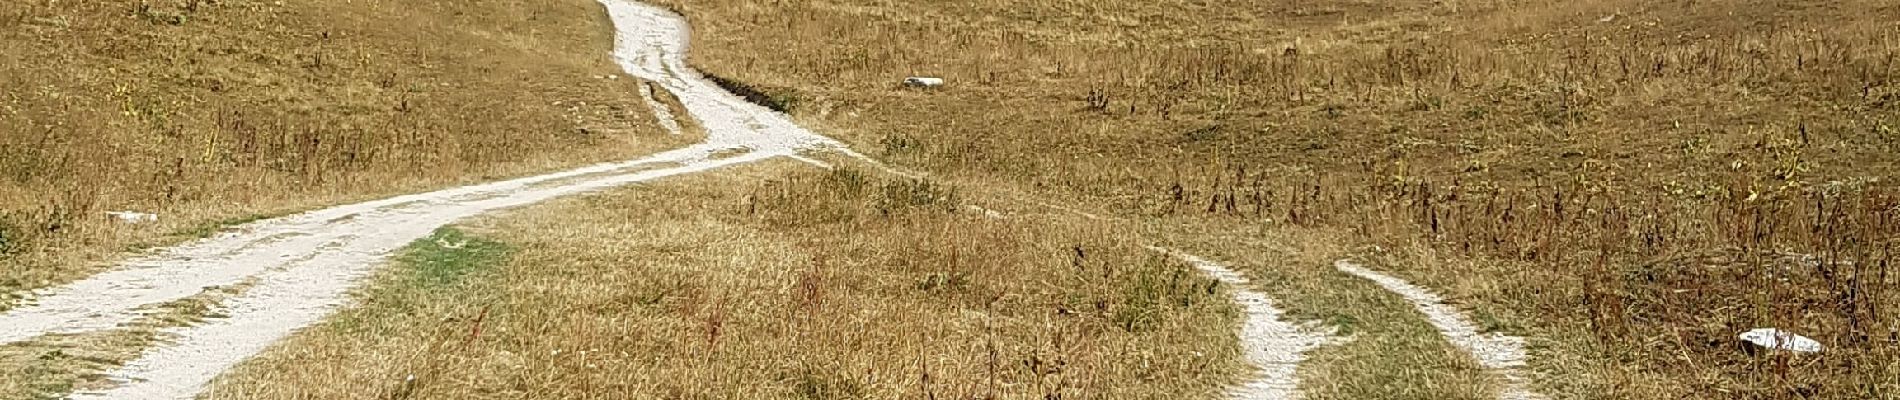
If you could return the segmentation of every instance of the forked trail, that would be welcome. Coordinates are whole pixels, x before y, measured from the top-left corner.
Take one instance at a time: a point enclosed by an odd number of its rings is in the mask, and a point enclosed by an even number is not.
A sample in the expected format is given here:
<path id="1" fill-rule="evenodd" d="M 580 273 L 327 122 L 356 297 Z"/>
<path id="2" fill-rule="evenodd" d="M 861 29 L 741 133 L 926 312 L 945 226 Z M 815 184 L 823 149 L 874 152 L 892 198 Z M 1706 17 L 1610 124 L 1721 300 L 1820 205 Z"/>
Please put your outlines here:
<path id="1" fill-rule="evenodd" d="M 97 332 L 135 322 L 169 303 L 202 294 L 232 292 L 217 298 L 221 316 L 194 325 L 164 330 L 160 343 L 143 351 L 138 358 L 109 373 L 110 387 L 73 394 L 74 398 L 131 399 L 178 399 L 196 397 L 217 375 L 304 327 L 317 322 L 345 303 L 349 291 L 400 248 L 460 219 L 497 210 L 531 204 L 558 197 L 780 157 L 816 163 L 800 153 L 834 152 L 875 163 L 838 142 L 800 128 L 783 115 L 745 101 L 719 88 L 684 65 L 688 29 L 682 19 L 665 10 L 626 0 L 602 0 L 618 31 L 614 57 L 630 75 L 653 83 L 651 90 L 667 90 L 707 134 L 705 142 L 631 161 L 596 165 L 564 172 L 345 205 L 247 224 L 226 233 L 137 258 L 100 275 L 34 293 L 28 305 L 0 313 L 0 345 L 29 341 L 46 335 Z M 1293 397 L 1292 373 L 1303 352 L 1319 344 L 1318 336 L 1279 321 L 1278 312 L 1265 297 L 1244 288 L 1245 279 L 1220 265 L 1172 251 L 1218 279 L 1244 287 L 1234 294 L 1249 313 L 1241 332 L 1249 360 L 1261 368 L 1261 377 L 1234 391 L 1235 398 L 1276 399 Z M 670 132 L 680 130 L 666 106 L 644 93 Z"/>
<path id="2" fill-rule="evenodd" d="M 1314 326 L 1303 326 L 1289 322 L 1283 316 L 1285 312 L 1276 307 L 1270 298 L 1249 288 L 1251 281 L 1240 273 L 1214 261 L 1168 249 L 1151 247 L 1155 251 L 1172 255 L 1189 263 L 1204 273 L 1229 286 L 1230 296 L 1243 307 L 1245 319 L 1240 329 L 1245 358 L 1259 370 L 1250 378 L 1227 392 L 1230 398 L 1240 400 L 1276 400 L 1301 398 L 1298 388 L 1297 370 L 1306 353 L 1332 341 L 1332 331 Z"/>
<path id="3" fill-rule="evenodd" d="M 597 165 L 564 172 L 341 206 L 243 225 L 236 232 L 194 242 L 134 260 L 90 278 L 35 293 L 29 305 L 0 314 L 0 345 L 30 340 L 47 334 L 80 333 L 109 329 L 132 321 L 166 303 L 197 295 L 213 288 L 242 288 L 219 303 L 225 317 L 166 331 L 162 343 L 144 351 L 137 359 L 109 374 L 115 385 L 102 390 L 74 394 L 78 398 L 159 399 L 192 397 L 222 371 L 334 311 L 346 298 L 347 291 L 396 250 L 446 224 L 481 213 L 539 202 L 552 198 L 811 151 L 847 151 L 840 143 L 799 128 L 784 116 L 742 100 L 718 88 L 684 65 L 687 30 L 682 20 L 658 8 L 616 0 L 603 0 L 619 32 L 614 56 L 627 72 L 671 92 L 709 134 L 703 143 L 631 161 Z"/>
<path id="4" fill-rule="evenodd" d="M 1337 270 L 1372 281 L 1385 289 L 1401 296 L 1414 306 L 1449 342 L 1475 357 L 1483 367 L 1501 376 L 1504 386 L 1498 395 L 1501 400 L 1533 400 L 1546 398 L 1529 388 L 1529 379 L 1522 370 L 1529 358 L 1524 350 L 1524 338 L 1495 333 L 1483 335 L 1475 324 L 1453 307 L 1444 303 L 1442 298 L 1428 289 L 1414 285 L 1402 279 L 1367 269 L 1350 260 L 1339 260 L 1334 264 Z"/>

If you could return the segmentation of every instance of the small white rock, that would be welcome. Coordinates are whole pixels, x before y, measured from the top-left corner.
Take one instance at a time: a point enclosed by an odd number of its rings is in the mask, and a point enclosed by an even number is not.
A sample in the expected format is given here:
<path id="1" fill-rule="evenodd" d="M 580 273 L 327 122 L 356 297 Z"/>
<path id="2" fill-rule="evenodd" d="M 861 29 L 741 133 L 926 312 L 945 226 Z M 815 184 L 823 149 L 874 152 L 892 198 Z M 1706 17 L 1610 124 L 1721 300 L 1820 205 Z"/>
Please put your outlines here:
<path id="1" fill-rule="evenodd" d="M 910 87 L 929 88 L 940 87 L 944 85 L 946 81 L 942 78 L 930 77 L 909 77 L 904 80 L 904 85 Z"/>
<path id="2" fill-rule="evenodd" d="M 126 211 L 111 211 L 106 214 L 124 223 L 134 224 L 146 222 L 156 222 L 159 217 L 155 214 Z"/>
<path id="3" fill-rule="evenodd" d="M 1813 353 L 1822 351 L 1823 347 L 1818 341 L 1790 332 L 1773 328 L 1759 328 L 1742 333 L 1738 337 L 1742 340 L 1765 348 L 1784 350 L 1802 353 Z"/>

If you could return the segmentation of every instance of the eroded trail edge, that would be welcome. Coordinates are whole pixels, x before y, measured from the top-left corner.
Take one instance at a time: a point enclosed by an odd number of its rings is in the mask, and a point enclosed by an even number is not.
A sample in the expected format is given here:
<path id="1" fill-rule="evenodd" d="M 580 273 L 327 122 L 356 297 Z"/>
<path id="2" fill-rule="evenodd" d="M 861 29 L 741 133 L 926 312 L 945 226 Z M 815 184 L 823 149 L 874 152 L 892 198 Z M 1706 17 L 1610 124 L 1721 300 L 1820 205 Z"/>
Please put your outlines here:
<path id="1" fill-rule="evenodd" d="M 1334 265 L 1340 271 L 1372 281 L 1385 289 L 1401 296 L 1413 305 L 1451 343 L 1475 357 L 1483 367 L 1499 375 L 1504 382 L 1499 398 L 1505 400 L 1529 400 L 1547 398 L 1529 389 L 1529 378 L 1523 370 L 1529 358 L 1524 348 L 1524 338 L 1494 332 L 1490 334 L 1481 333 L 1476 324 L 1456 309 L 1445 303 L 1442 298 L 1428 289 L 1414 285 L 1402 279 L 1371 270 L 1349 260 L 1338 260 Z"/>
<path id="2" fill-rule="evenodd" d="M 114 383 L 110 388 L 73 394 L 74 398 L 141 399 L 192 398 L 220 373 L 329 314 L 346 301 L 347 294 L 392 253 L 440 227 L 466 217 L 569 195 L 814 151 L 836 151 L 859 158 L 838 142 L 799 128 L 784 116 L 731 95 L 685 66 L 688 29 L 682 19 L 662 9 L 621 0 L 602 0 L 618 32 L 613 56 L 627 73 L 669 92 L 708 133 L 705 142 L 631 161 L 596 165 L 570 171 L 347 205 L 242 225 L 230 233 L 171 248 L 124 263 L 116 269 L 66 285 L 35 292 L 29 304 L 0 314 L 0 345 L 33 340 L 49 334 L 95 332 L 134 322 L 158 305 L 241 283 L 244 289 L 223 299 L 217 308 L 226 317 L 162 331 L 160 343 L 108 375 Z"/>

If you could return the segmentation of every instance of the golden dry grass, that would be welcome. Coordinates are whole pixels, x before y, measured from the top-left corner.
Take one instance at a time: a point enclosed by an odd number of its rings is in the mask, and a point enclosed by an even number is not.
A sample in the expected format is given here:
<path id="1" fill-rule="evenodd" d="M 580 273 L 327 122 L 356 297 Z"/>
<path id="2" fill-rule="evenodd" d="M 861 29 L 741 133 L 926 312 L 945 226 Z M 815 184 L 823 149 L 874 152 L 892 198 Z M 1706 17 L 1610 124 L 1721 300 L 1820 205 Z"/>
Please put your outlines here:
<path id="1" fill-rule="evenodd" d="M 1900 167 L 1900 35 L 1899 6 L 1876 1 L 1781 4 L 1659 3 L 1621 0 L 1405 2 L 1145 2 L 963 1 L 913 5 L 845 0 L 799 2 L 670 0 L 697 25 L 695 64 L 786 100 L 802 121 L 891 160 L 990 188 L 1180 225 L 1190 232 L 1248 231 L 1246 238 L 1270 243 L 1330 237 L 1370 245 L 1347 253 L 1445 291 L 1495 329 L 1533 336 L 1540 389 L 1565 397 L 1877 398 L 1896 396 L 1889 366 L 1896 364 L 1900 274 L 1891 274 L 1897 207 L 1893 180 Z M 1835 348 L 1821 358 L 1752 355 L 1736 344 L 1735 333 L 1770 324 L 1803 332 Z M 1356 295 L 1366 286 L 1319 285 L 1279 294 L 1299 312 L 1299 298 Z M 930 91 L 903 90 L 895 82 L 908 75 L 947 76 L 950 86 Z M 1321 358 L 1311 369 L 1339 372 L 1350 360 Z M 1376 385 L 1384 382 L 1329 380 L 1321 385 Z M 1815 256 L 1812 262 L 1784 263 L 1787 254 Z M 1263 266 L 1267 256 L 1235 254 Z"/>
<path id="2" fill-rule="evenodd" d="M 1317 321 L 1337 330 L 1337 340 L 1312 352 L 1298 372 L 1307 399 L 1495 399 L 1499 384 L 1475 361 L 1439 337 L 1439 333 L 1402 298 L 1362 279 L 1334 271 L 1333 262 L 1358 250 L 1348 245 L 1356 239 L 1347 233 L 1323 229 L 1283 230 L 1219 221 L 1175 221 L 1157 226 L 1156 235 L 1169 241 L 1172 246 L 1223 261 L 1246 274 L 1295 321 Z"/>
<path id="3" fill-rule="evenodd" d="M 656 126 L 630 80 L 607 58 L 613 34 L 599 4 L 587 0 L 426 2 L 199 0 L 75 1 L 23 0 L 0 3 L 0 138 L 0 292 L 0 309 L 23 290 L 53 285 L 95 271 L 127 250 L 203 235 L 223 225 L 312 207 L 626 157 L 674 144 Z M 104 213 L 120 209 L 160 214 L 159 223 L 129 226 L 113 223 Z"/>
<path id="4" fill-rule="evenodd" d="M 1238 314 L 1215 284 L 1178 261 L 1147 251 L 1127 227 L 1056 217 L 993 219 L 963 210 L 951 188 L 868 176 L 854 171 L 821 172 L 807 165 L 786 161 L 683 178 L 525 209 L 468 224 L 474 239 L 459 252 L 505 247 L 507 256 L 471 268 L 452 281 L 426 279 L 454 256 L 427 256 L 448 251 L 425 239 L 361 295 L 362 303 L 235 370 L 217 385 L 213 398 L 1210 398 L 1242 369 L 1232 331 Z"/>
<path id="5" fill-rule="evenodd" d="M 1895 58 L 1900 35 L 1893 21 L 1871 17 L 1894 6 L 1864 1 L 1764 13 L 1778 28 L 1747 30 L 1732 26 L 1727 7 L 1641 6 L 1636 2 L 1514 2 L 1509 5 L 1448 7 L 1412 1 L 1354 11 L 1355 2 L 1306 2 L 1290 11 L 1240 1 L 1207 3 L 1208 7 L 1166 7 L 1148 2 L 1097 2 L 1070 12 L 1133 20 L 1165 10 L 1174 17 L 1114 28 L 1049 16 L 1069 9 L 1067 2 L 993 1 L 908 6 L 855 2 L 668 1 L 700 26 L 694 61 L 715 74 L 785 92 L 809 123 L 900 160 L 948 173 L 989 175 L 1102 195 L 1122 206 L 1184 177 L 1209 178 L 1222 163 L 1262 170 L 1312 170 L 1461 179 L 1515 186 L 1558 181 L 1580 172 L 1605 176 L 1637 187 L 1690 186 L 1718 178 L 1736 159 L 1765 176 L 1777 168 L 1814 182 L 1893 174 Z M 895 82 L 910 74 L 948 76 L 952 86 L 932 93 L 903 90 Z M 1295 29 L 1290 19 L 1329 14 L 1325 28 Z M 1035 15 L 1036 23 L 1011 21 L 990 15 Z M 1806 131 L 1806 149 L 1787 148 Z M 1230 19 L 1249 28 L 1227 28 Z"/>
<path id="6" fill-rule="evenodd" d="M 84 276 L 145 248 L 207 236 L 227 226 L 309 208 L 627 157 L 684 142 L 659 132 L 633 85 L 606 56 L 613 36 L 600 7 L 592 1 L 349 2 L 187 1 L 68 2 L 32 0 L 0 3 L 0 99 L 0 309 L 6 309 L 28 291 Z M 183 323 L 169 314 L 205 312 L 204 299 L 155 307 L 166 312 L 108 332 L 54 337 L 0 348 L 0 398 L 56 397 L 75 388 L 99 384 L 97 373 L 113 368 L 157 340 L 154 329 Z M 114 209 L 159 213 L 159 222 L 126 226 L 105 216 Z"/>
<path id="7" fill-rule="evenodd" d="M 287 343 L 222 381 L 216 397 L 960 397 L 1044 395 L 1058 381 L 1075 397 L 1209 397 L 1240 370 L 1232 347 L 1230 307 L 1208 292 L 1175 309 L 1153 301 L 1194 292 L 1129 290 L 1184 270 L 1138 249 L 1153 238 L 1235 263 L 1296 316 L 1332 322 L 1358 337 L 1319 351 L 1300 371 L 1317 398 L 1486 398 L 1495 386 L 1393 295 L 1329 269 L 1330 260 L 1349 256 L 1443 292 L 1487 328 L 1531 337 L 1536 389 L 1561 398 L 1891 398 L 1900 359 L 1900 274 L 1891 273 L 1900 209 L 1892 181 L 1900 163 L 1900 20 L 1900 5 L 1868 0 L 1788 4 L 1636 1 L 1134 1 L 964 0 L 911 3 L 862 1 L 659 0 L 693 20 L 695 65 L 809 125 L 880 158 L 929 172 L 966 190 L 958 197 L 1021 211 L 1052 203 L 1149 221 L 1141 225 L 1062 219 L 992 221 L 952 212 L 961 204 L 928 187 L 807 173 L 766 185 L 725 175 L 664 184 L 539 208 L 482 223 L 476 234 L 514 247 L 511 256 L 450 285 L 418 285 L 416 264 L 400 264 L 365 293 L 364 304 Z M 1732 338 L 1739 331 L 1770 324 L 1815 336 L 1831 348 L 1817 358 L 1748 352 Z M 69 22 L 37 18 L 52 2 L 0 7 L 0 25 L 43 36 Z M 18 200 L 45 193 L 96 209 L 70 179 L 17 183 Z M 157 199 L 171 178 L 133 176 L 108 187 Z M 349 172 L 325 164 L 262 174 L 284 181 Z M 908 75 L 945 76 L 951 85 L 938 90 L 902 90 L 896 82 Z M 13 145 L 15 160 L 68 146 Z M 577 7 L 560 19 L 591 19 L 590 36 L 607 31 Z M 8 221 L 77 215 L 56 207 Z M 1052 359 L 1068 360 L 1060 374 L 1032 365 Z M 410 16 L 458 21 L 436 7 Z M 173 14 L 138 12 L 157 27 Z M 586 93 L 633 93 L 629 88 L 590 87 Z M 470 54 L 444 46 L 440 58 Z M 506 22 L 498 13 L 470 23 Z M 1070 246 L 1086 249 L 1079 267 Z"/>

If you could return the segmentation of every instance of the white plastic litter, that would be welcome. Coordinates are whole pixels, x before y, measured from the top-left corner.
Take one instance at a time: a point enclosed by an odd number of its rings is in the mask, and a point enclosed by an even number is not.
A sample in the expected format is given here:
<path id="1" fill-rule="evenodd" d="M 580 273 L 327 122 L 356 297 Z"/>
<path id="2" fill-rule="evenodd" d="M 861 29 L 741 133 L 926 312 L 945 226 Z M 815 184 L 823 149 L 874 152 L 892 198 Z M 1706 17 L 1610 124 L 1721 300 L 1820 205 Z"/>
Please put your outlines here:
<path id="1" fill-rule="evenodd" d="M 909 77 L 904 80 L 904 85 L 910 87 L 929 88 L 940 87 L 944 85 L 946 81 L 942 78 L 930 77 Z"/>
<path id="2" fill-rule="evenodd" d="M 1742 340 L 1755 345 L 1772 349 L 1784 350 L 1801 353 L 1814 353 L 1822 351 L 1823 347 L 1818 341 L 1790 332 L 1773 328 L 1759 328 L 1742 333 L 1738 337 Z"/>
<path id="3" fill-rule="evenodd" d="M 147 222 L 156 222 L 159 217 L 155 214 L 126 211 L 113 211 L 105 213 L 121 222 L 133 224 Z"/>

